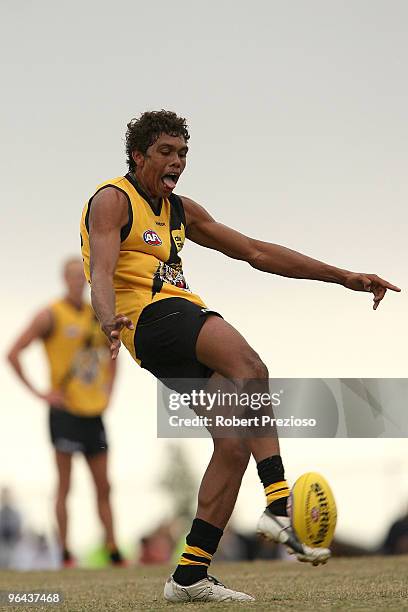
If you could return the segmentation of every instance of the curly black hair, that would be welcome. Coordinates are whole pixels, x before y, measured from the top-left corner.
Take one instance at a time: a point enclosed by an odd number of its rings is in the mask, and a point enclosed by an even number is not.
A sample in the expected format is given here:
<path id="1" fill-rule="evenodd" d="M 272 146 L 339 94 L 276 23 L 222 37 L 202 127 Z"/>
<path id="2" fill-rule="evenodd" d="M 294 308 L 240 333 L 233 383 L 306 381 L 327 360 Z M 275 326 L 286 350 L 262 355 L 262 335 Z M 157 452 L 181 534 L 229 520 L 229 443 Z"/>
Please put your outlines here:
<path id="1" fill-rule="evenodd" d="M 127 129 L 125 138 L 126 146 L 127 163 L 130 171 L 135 171 L 136 165 L 132 157 L 132 152 L 136 150 L 144 154 L 147 150 L 158 138 L 163 133 L 173 136 L 180 136 L 184 138 L 187 143 L 190 137 L 186 123 L 186 119 L 178 116 L 172 111 L 161 110 L 159 111 L 149 111 L 145 112 L 138 118 L 133 118 L 127 125 Z"/>

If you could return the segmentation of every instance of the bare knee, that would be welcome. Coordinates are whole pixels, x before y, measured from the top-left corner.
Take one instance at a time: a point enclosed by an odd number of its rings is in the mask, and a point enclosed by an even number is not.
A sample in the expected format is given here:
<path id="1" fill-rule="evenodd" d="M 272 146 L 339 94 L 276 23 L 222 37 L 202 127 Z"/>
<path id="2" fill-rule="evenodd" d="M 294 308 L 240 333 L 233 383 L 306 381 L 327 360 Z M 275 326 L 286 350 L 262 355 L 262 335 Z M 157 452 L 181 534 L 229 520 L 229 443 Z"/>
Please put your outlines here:
<path id="1" fill-rule="evenodd" d="M 269 374 L 268 369 L 261 359 L 257 355 L 257 358 L 251 362 L 251 374 L 248 378 L 259 379 L 269 379 Z"/>
<path id="2" fill-rule="evenodd" d="M 237 378 L 245 380 L 252 379 L 263 380 L 267 380 L 269 376 L 268 368 L 263 362 L 259 356 L 254 352 L 252 352 L 243 356 L 237 372 Z"/>
<path id="3" fill-rule="evenodd" d="M 57 506 L 60 505 L 65 505 L 66 501 L 69 491 L 69 483 L 59 483 L 57 489 L 56 502 Z"/>
<path id="4" fill-rule="evenodd" d="M 105 501 L 109 499 L 111 489 L 110 484 L 107 480 L 106 481 L 98 483 L 96 487 L 98 500 L 101 501 Z"/>
<path id="5" fill-rule="evenodd" d="M 245 471 L 249 461 L 251 453 L 244 440 L 231 438 L 214 439 L 214 453 L 220 461 L 232 467 L 235 472 L 243 472 Z"/>

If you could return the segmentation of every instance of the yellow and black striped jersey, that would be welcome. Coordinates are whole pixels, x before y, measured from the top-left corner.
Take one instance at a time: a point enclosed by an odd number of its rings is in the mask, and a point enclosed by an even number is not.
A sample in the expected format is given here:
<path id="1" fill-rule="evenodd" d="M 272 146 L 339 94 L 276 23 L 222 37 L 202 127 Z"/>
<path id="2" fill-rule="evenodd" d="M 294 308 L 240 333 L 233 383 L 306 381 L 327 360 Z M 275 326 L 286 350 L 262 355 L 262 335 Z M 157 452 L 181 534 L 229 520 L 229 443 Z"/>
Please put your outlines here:
<path id="1" fill-rule="evenodd" d="M 121 246 L 113 281 L 116 299 L 116 311 L 124 314 L 130 318 L 135 326 L 142 310 L 148 305 L 159 300 L 174 297 L 182 297 L 204 307 L 204 303 L 197 294 L 192 293 L 184 277 L 181 258 L 179 254 L 184 244 L 186 221 L 181 198 L 174 194 L 167 198 L 162 198 L 158 211 L 152 204 L 149 198 L 141 189 L 130 173 L 105 182 L 99 185 L 94 195 L 106 187 L 111 187 L 119 190 L 126 196 L 128 204 L 128 222 L 121 230 Z M 90 283 L 89 217 L 93 196 L 83 208 L 81 223 L 81 244 L 85 275 Z M 130 331 L 125 329 L 122 333 L 122 339 L 134 358 L 137 360 Z"/>
<path id="2" fill-rule="evenodd" d="M 106 407 L 109 398 L 107 393 L 111 374 L 110 353 L 106 337 L 102 331 L 91 306 L 87 303 L 79 310 L 62 298 L 48 306 L 52 316 L 52 328 L 50 334 L 42 338 L 49 364 L 51 388 L 63 391 L 67 410 L 81 416 L 95 416 L 101 414 Z"/>

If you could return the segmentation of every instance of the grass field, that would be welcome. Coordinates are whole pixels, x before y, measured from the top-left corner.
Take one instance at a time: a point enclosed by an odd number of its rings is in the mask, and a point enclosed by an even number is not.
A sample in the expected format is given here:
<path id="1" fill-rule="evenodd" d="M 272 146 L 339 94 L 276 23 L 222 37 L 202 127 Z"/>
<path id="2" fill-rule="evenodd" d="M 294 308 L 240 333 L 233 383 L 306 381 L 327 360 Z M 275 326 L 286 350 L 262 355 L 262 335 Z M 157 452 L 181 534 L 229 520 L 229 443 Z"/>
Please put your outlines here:
<path id="1" fill-rule="evenodd" d="M 212 572 L 227 585 L 252 594 L 256 597 L 256 602 L 249 604 L 168 604 L 162 598 L 163 584 L 170 572 L 170 567 L 139 567 L 135 568 L 94 570 L 74 569 L 55 572 L 33 572 L 21 573 L 4 571 L 0 573 L 0 589 L 27 591 L 38 589 L 60 590 L 64 596 L 64 603 L 59 605 L 6 605 L 0 609 L 11 612 L 31 609 L 63 612 L 102 612 L 178 610 L 204 609 L 231 610 L 294 610 L 298 611 L 343 610 L 408 610 L 408 557 L 375 557 L 331 560 L 325 567 L 315 568 L 294 562 L 215 563 Z"/>

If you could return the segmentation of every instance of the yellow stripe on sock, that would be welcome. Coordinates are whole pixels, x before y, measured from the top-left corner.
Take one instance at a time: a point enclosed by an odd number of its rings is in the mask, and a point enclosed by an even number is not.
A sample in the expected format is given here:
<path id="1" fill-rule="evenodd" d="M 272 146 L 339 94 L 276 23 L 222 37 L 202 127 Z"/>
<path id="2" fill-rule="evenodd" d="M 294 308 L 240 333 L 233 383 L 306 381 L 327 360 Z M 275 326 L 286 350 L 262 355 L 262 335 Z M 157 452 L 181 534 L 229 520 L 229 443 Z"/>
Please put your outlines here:
<path id="1" fill-rule="evenodd" d="M 213 555 L 212 555 L 199 547 L 194 546 L 190 546 L 186 544 L 183 552 L 185 553 L 194 555 L 199 557 L 203 557 L 211 561 Z"/>
<path id="2" fill-rule="evenodd" d="M 178 564 L 181 565 L 198 565 L 208 567 L 208 564 L 204 563 L 205 562 L 200 562 L 187 559 L 186 559 L 182 556 L 180 559 Z"/>
<path id="3" fill-rule="evenodd" d="M 268 506 L 273 502 L 280 499 L 289 497 L 289 490 L 284 490 L 286 491 L 283 491 L 267 495 L 266 499 L 267 501 L 266 502 Z"/>
<path id="4" fill-rule="evenodd" d="M 286 479 L 285 481 L 281 481 L 276 483 L 274 483 L 266 487 L 265 488 L 265 494 L 268 495 L 271 493 L 273 493 L 278 490 L 284 488 L 288 489 L 288 485 Z"/>

